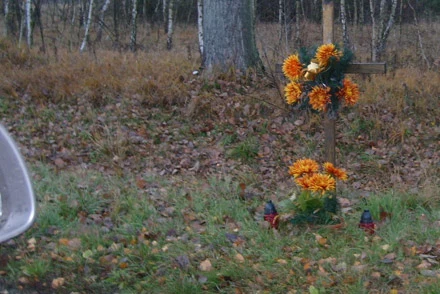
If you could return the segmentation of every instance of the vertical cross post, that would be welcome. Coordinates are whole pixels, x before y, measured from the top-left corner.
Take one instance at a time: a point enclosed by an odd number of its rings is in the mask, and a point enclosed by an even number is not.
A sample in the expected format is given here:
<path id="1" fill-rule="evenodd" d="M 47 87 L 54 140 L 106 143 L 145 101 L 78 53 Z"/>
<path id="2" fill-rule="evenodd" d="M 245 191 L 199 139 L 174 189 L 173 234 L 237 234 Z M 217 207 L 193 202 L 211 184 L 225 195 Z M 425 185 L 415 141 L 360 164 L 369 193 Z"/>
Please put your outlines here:
<path id="1" fill-rule="evenodd" d="M 324 132 L 325 136 L 325 151 L 326 161 L 336 164 L 335 147 L 336 135 L 335 137 L 336 129 L 336 118 L 330 118 L 327 116 L 325 116 L 325 128 Z M 333 0 L 323 0 L 323 44 L 328 44 L 333 43 L 334 35 L 334 4 Z"/>

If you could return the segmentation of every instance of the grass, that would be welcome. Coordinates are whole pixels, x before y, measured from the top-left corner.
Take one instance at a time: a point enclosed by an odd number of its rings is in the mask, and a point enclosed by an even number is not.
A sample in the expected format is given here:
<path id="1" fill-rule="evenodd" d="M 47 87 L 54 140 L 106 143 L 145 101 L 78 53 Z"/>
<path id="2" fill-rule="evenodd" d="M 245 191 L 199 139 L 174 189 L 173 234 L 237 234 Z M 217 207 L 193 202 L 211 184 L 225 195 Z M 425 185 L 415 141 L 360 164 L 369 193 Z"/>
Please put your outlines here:
<path id="1" fill-rule="evenodd" d="M 390 291 L 394 289 L 420 293 L 427 293 L 439 284 L 438 280 L 423 277 L 417 267 L 424 260 L 418 254 L 434 254 L 422 251 L 424 247 L 438 248 L 440 228 L 432 224 L 440 217 L 438 204 L 433 203 L 428 207 L 421 206 L 415 196 L 391 192 L 369 196 L 368 200 L 353 206 L 351 212 L 344 215 L 347 226 L 341 232 L 324 228 L 293 227 L 288 223 L 282 223 L 279 232 L 269 230 L 262 219 L 261 211 L 264 203 L 258 200 L 241 200 L 237 182 L 228 177 L 211 177 L 206 180 L 180 177 L 160 178 L 154 177 L 144 178 L 146 188 L 139 188 L 130 177 L 104 176 L 92 171 L 56 171 L 42 164 L 32 168 L 38 200 L 38 216 L 36 224 L 22 236 L 17 238 L 15 247 L 3 245 L 2 254 L 17 252 L 20 257 L 9 261 L 8 267 L 0 267 L 0 271 L 8 273 L 4 285 L 49 289 L 53 279 L 61 277 L 65 279 L 57 292 L 164 293 L 219 293 L 268 291 L 274 293 L 293 291 L 308 292 L 312 285 L 321 293 L 369 293 L 373 291 Z M 375 235 L 369 236 L 357 227 L 362 209 L 369 209 L 379 226 Z M 392 215 L 387 221 L 379 222 L 381 209 Z M 212 268 L 207 271 L 201 270 L 201 263 L 210 260 Z M 327 239 L 324 244 L 317 243 L 317 235 Z M 280 206 L 279 213 L 287 213 L 284 206 Z M 29 246 L 30 238 L 34 238 L 34 248 Z M 435 262 L 430 269 L 436 270 Z M 391 261 L 383 261 L 391 256 Z"/>
<path id="2" fill-rule="evenodd" d="M 385 76 L 352 76 L 362 90 L 361 100 L 355 108 L 342 112 L 338 125 L 338 157 L 350 173 L 350 180 L 337 191 L 352 204 L 344 216 L 347 227 L 338 233 L 324 227 L 297 227 L 284 221 L 278 231 L 269 230 L 262 216 L 265 200 L 272 199 L 281 214 L 288 213 L 293 180 L 287 175 L 287 166 L 300 157 L 323 158 L 322 117 L 309 114 L 291 114 L 278 94 L 285 82 L 265 77 L 257 79 L 251 74 L 243 79 L 234 72 L 212 78 L 191 75 L 200 60 L 187 58 L 186 44 L 197 43 L 194 27 L 176 35 L 175 49 L 165 52 L 153 41 L 151 49 L 136 53 L 112 51 L 104 45 L 93 54 L 78 54 L 59 43 L 56 58 L 49 53 L 20 49 L 7 40 L 0 40 L 0 112 L 2 121 L 12 132 L 31 167 L 38 203 L 38 216 L 35 225 L 23 235 L 0 247 L 0 289 L 63 293 L 386 293 L 397 290 L 401 293 L 435 293 L 439 286 L 439 228 L 438 131 L 439 123 L 437 69 L 422 69 L 413 42 L 411 27 L 405 27 L 406 36 L 390 36 L 388 50 L 396 61 Z M 378 224 L 377 234 L 370 236 L 358 228 L 361 212 L 369 208 Z M 289 46 L 278 46 L 268 53 L 267 68 L 279 63 L 290 53 Z M 304 45 L 321 43 L 320 31 L 312 24 L 304 24 L 308 31 Z M 275 26 L 259 24 L 258 41 L 276 39 Z M 362 43 L 355 53 L 359 61 L 368 60 L 368 40 L 356 40 Z M 426 45 L 428 56 L 434 59 L 438 45 L 432 37 Z M 381 212 L 391 213 L 391 219 L 381 221 Z"/>

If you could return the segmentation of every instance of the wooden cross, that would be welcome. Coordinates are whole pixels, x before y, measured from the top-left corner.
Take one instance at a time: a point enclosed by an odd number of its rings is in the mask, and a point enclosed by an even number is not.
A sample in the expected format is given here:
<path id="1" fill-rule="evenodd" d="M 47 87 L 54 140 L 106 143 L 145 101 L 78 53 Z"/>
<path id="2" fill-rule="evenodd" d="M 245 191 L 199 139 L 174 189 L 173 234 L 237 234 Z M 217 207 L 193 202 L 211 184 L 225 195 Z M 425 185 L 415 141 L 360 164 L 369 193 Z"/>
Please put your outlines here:
<path id="1" fill-rule="evenodd" d="M 323 0 L 323 44 L 333 43 L 334 35 L 334 4 L 333 0 Z M 336 119 L 326 116 L 325 121 L 325 148 L 326 160 L 331 163 L 336 164 L 335 148 L 336 138 L 335 133 Z M 386 63 L 353 63 L 347 68 L 346 73 L 362 73 L 369 74 L 386 73 Z"/>
<path id="2" fill-rule="evenodd" d="M 334 37 L 334 4 L 333 0 L 323 0 L 323 44 L 328 44 L 333 43 Z M 336 164 L 335 148 L 336 138 L 335 133 L 336 119 L 325 116 L 325 128 L 324 132 L 325 136 L 325 147 L 326 161 Z M 382 74 L 386 73 L 386 63 L 350 63 L 344 73 L 369 74 Z M 282 64 L 276 64 L 276 72 L 282 72 Z"/>

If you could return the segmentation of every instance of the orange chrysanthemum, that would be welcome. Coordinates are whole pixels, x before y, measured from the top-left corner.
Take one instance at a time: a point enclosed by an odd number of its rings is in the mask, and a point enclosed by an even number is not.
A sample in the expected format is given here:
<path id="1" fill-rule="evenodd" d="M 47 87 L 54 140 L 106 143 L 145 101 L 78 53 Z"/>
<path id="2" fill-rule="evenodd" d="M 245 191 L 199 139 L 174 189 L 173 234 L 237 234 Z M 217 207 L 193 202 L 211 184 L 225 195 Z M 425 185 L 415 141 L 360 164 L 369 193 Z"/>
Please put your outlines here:
<path id="1" fill-rule="evenodd" d="M 327 105 L 330 101 L 331 95 L 330 93 L 331 89 L 330 87 L 324 87 L 316 86 L 312 88 L 312 90 L 309 95 L 310 100 L 310 104 L 314 110 L 326 111 Z"/>
<path id="2" fill-rule="evenodd" d="M 353 106 L 358 101 L 360 94 L 359 90 L 358 85 L 354 83 L 348 79 L 344 79 L 343 82 L 343 88 L 337 93 L 338 97 L 343 98 L 346 104 L 350 106 Z"/>
<path id="3" fill-rule="evenodd" d="M 314 192 L 319 192 L 323 194 L 327 191 L 329 191 L 334 190 L 336 186 L 336 182 L 334 178 L 331 176 L 326 174 L 316 173 L 311 176 L 308 180 L 309 187 L 308 189 Z"/>
<path id="4" fill-rule="evenodd" d="M 285 59 L 282 69 L 285 76 L 294 81 L 294 80 L 298 80 L 301 74 L 303 68 L 301 62 L 300 62 L 298 54 L 294 54 L 296 55 L 292 55 Z"/>
<path id="5" fill-rule="evenodd" d="M 301 177 L 296 178 L 295 181 L 297 184 L 299 186 L 305 190 L 309 190 L 309 189 L 311 186 L 310 177 L 312 177 L 308 174 L 305 175 Z"/>
<path id="6" fill-rule="evenodd" d="M 305 174 L 316 173 L 319 169 L 319 165 L 315 160 L 309 159 L 301 159 L 297 161 L 293 164 L 293 165 L 289 167 L 289 174 L 297 178 Z"/>
<path id="7" fill-rule="evenodd" d="M 346 172 L 343 170 L 335 167 L 332 163 L 328 162 L 327 162 L 323 164 L 324 168 L 327 173 L 328 174 L 337 178 L 344 181 L 348 179 Z"/>
<path id="8" fill-rule="evenodd" d="M 337 59 L 335 60 L 339 60 L 342 55 L 342 51 L 337 50 L 334 44 L 324 44 L 318 48 L 316 54 L 316 58 L 319 62 L 320 66 L 326 67 L 327 66 L 329 62 L 331 57 L 333 57 Z"/>
<path id="9" fill-rule="evenodd" d="M 285 93 L 286 100 L 288 104 L 292 104 L 296 103 L 299 99 L 302 93 L 301 85 L 299 83 L 295 82 L 290 82 L 290 83 L 286 85 L 284 89 Z"/>

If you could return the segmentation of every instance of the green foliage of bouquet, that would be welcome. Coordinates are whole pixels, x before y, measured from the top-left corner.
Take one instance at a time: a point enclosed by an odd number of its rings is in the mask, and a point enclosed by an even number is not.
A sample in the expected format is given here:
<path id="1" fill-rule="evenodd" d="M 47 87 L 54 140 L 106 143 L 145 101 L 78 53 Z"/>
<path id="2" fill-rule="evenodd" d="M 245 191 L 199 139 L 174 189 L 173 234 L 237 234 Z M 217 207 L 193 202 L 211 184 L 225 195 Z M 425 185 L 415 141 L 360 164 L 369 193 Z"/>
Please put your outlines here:
<path id="1" fill-rule="evenodd" d="M 293 198 L 294 204 L 295 214 L 292 220 L 293 223 L 330 223 L 337 212 L 338 208 L 338 204 L 336 198 L 333 194 L 336 187 L 336 180 L 347 180 L 347 175 L 344 170 L 335 167 L 332 163 L 326 162 L 321 167 L 315 160 L 306 158 L 298 160 L 289 168 L 289 174 L 293 176 L 297 185 L 301 188 L 300 196 Z"/>
<path id="2" fill-rule="evenodd" d="M 357 85 L 350 80 L 345 78 L 345 70 L 353 58 L 352 52 L 347 49 L 341 50 L 333 44 L 325 44 L 314 50 L 301 49 L 299 53 L 291 55 L 284 60 L 282 69 L 289 82 L 284 89 L 286 102 L 291 105 L 295 105 L 302 109 L 310 107 L 314 110 L 328 113 L 329 116 L 336 117 L 342 102 L 349 106 L 355 105 L 359 97 L 359 90 Z"/>

